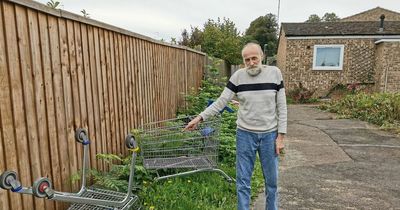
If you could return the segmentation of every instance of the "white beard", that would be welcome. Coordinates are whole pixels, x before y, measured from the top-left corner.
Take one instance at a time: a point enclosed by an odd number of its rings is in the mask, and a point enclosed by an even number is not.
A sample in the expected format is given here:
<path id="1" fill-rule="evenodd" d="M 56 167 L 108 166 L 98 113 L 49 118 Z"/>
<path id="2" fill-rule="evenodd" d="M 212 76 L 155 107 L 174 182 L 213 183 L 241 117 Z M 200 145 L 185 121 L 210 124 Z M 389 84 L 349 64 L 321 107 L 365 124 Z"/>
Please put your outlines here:
<path id="1" fill-rule="evenodd" d="M 246 67 L 246 72 L 251 76 L 256 76 L 260 73 L 262 69 L 262 65 L 260 64 L 256 65 L 258 66 L 250 67 Z"/>

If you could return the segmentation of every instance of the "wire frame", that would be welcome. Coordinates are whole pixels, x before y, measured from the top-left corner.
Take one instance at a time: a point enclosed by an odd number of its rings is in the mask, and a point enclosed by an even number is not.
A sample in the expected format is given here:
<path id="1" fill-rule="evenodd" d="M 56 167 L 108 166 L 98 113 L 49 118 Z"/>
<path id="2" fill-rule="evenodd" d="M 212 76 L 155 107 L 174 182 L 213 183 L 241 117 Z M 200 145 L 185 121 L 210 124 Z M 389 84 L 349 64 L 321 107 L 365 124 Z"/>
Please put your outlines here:
<path id="1" fill-rule="evenodd" d="M 218 155 L 220 124 L 221 121 L 219 116 L 212 117 L 206 121 L 199 124 L 195 130 L 191 131 L 184 131 L 184 128 L 193 117 L 183 117 L 150 123 L 143 126 L 138 139 L 144 166 L 145 168 L 150 169 L 184 168 L 193 168 L 197 169 L 217 167 Z"/>

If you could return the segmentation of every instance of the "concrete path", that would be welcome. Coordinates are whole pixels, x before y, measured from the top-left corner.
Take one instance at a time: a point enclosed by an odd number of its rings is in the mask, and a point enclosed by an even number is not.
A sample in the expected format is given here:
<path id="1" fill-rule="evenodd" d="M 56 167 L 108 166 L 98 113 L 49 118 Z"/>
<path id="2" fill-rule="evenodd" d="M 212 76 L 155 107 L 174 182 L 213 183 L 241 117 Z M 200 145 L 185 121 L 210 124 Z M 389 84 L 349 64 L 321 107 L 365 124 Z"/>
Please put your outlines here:
<path id="1" fill-rule="evenodd" d="M 288 133 L 286 140 L 286 154 L 281 158 L 280 167 L 280 209 L 284 210 L 295 209 L 369 209 L 373 210 L 386 209 L 400 209 L 400 139 L 394 135 L 380 130 L 371 124 L 357 120 L 335 119 L 335 115 L 321 111 L 312 106 L 300 105 L 291 105 L 288 110 L 289 114 Z M 264 194 L 262 192 L 253 205 L 255 210 L 264 210 L 265 202 Z"/>

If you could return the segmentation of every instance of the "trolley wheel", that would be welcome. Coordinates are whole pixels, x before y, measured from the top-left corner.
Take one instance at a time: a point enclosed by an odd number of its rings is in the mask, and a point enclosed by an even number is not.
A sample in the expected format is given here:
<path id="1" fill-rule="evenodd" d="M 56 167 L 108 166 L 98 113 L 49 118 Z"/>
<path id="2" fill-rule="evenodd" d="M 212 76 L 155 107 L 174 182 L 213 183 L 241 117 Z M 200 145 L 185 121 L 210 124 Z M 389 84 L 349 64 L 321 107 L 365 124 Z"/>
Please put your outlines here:
<path id="1" fill-rule="evenodd" d="M 13 171 L 5 171 L 5 172 L 1 174 L 0 179 L 0 187 L 5 190 L 9 190 L 13 188 L 12 187 L 11 183 L 9 183 L 9 178 L 11 178 L 11 177 L 15 180 L 17 180 L 17 173 Z"/>
<path id="2" fill-rule="evenodd" d="M 86 140 L 84 139 L 87 139 L 87 132 L 86 130 L 82 128 L 78 128 L 75 133 L 75 138 L 78 143 L 82 143 Z"/>
<path id="3" fill-rule="evenodd" d="M 136 148 L 137 146 L 135 138 L 132 134 L 128 134 L 125 139 L 125 144 L 127 148 L 132 149 Z"/>
<path id="4" fill-rule="evenodd" d="M 38 179 L 33 183 L 32 190 L 33 193 L 36 197 L 43 198 L 47 197 L 47 195 L 45 191 L 47 188 L 52 189 L 53 186 L 51 181 L 47 178 L 43 177 Z"/>

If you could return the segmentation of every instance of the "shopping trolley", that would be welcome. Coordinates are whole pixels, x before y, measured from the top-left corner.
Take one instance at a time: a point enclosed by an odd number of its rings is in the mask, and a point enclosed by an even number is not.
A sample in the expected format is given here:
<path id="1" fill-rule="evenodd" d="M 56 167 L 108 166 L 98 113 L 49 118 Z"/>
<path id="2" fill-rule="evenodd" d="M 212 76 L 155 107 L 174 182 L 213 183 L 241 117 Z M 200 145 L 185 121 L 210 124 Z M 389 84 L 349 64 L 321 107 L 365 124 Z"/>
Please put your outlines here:
<path id="1" fill-rule="evenodd" d="M 143 161 L 143 166 L 148 170 L 155 170 L 157 174 L 156 180 L 166 179 L 167 178 L 192 174 L 194 173 L 210 171 L 219 173 L 229 181 L 231 182 L 235 180 L 229 176 L 223 171 L 217 168 L 220 124 L 221 120 L 219 115 L 206 120 L 208 121 L 200 123 L 196 129 L 192 131 L 184 131 L 185 126 L 194 117 L 182 117 L 146 124 L 140 129 L 137 137 L 140 147 L 140 154 Z M 173 174 L 160 176 L 159 169 L 189 169 Z"/>
<path id="2" fill-rule="evenodd" d="M 50 200 L 73 203 L 69 208 L 69 210 L 81 210 L 85 209 L 90 210 L 94 209 L 98 210 L 107 209 L 119 210 L 138 209 L 139 198 L 132 193 L 133 180 L 134 174 L 134 167 L 138 150 L 134 136 L 130 134 L 125 138 L 125 144 L 132 153 L 132 158 L 130 167 L 130 171 L 128 189 L 127 193 L 116 192 L 108 190 L 91 187 L 86 187 L 86 174 L 89 168 L 88 163 L 89 146 L 90 142 L 87 133 L 84 129 L 77 129 L 75 135 L 76 141 L 82 144 L 84 148 L 83 157 L 82 185 L 78 193 L 74 193 L 60 192 L 53 190 L 53 185 L 50 179 L 43 177 L 38 179 L 34 182 L 32 187 L 23 187 L 18 179 L 17 173 L 13 171 L 6 171 L 0 175 L 0 187 L 6 190 L 10 190 L 17 193 L 33 195 L 40 198 L 46 198 Z"/>

